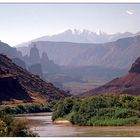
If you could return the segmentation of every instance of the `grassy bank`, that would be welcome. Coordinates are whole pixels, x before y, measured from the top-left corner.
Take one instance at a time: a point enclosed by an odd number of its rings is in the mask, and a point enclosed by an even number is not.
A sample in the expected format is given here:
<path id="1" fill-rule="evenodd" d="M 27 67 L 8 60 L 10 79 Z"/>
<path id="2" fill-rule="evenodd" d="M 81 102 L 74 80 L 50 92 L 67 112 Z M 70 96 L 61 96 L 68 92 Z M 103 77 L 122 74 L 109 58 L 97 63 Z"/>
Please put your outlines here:
<path id="1" fill-rule="evenodd" d="M 60 101 L 55 105 L 52 119 L 55 120 L 59 118 L 63 118 L 69 120 L 72 124 L 90 126 L 116 126 L 135 125 L 140 125 L 140 97 L 132 96 L 125 94 L 123 95 L 105 95 L 97 96 L 86 98 L 80 98 L 72 97 L 64 99 Z"/>

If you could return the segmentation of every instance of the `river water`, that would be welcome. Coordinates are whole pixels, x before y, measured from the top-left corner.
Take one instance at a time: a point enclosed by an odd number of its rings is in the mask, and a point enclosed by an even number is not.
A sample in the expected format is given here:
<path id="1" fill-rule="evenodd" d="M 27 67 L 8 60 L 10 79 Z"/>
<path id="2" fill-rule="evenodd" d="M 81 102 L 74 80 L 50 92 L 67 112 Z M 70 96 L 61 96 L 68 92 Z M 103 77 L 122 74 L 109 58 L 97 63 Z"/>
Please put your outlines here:
<path id="1" fill-rule="evenodd" d="M 119 136 L 123 137 L 124 136 L 140 136 L 140 126 L 125 126 L 109 127 L 105 127 L 81 126 L 76 126 L 69 123 L 58 124 L 54 123 L 53 123 L 51 119 L 52 115 L 51 113 L 35 113 L 31 114 L 22 114 L 15 117 L 18 118 L 26 118 L 29 120 L 29 124 L 32 131 L 38 134 L 43 137 L 100 137 L 98 136 L 107 137 L 112 136 L 114 137 Z"/>

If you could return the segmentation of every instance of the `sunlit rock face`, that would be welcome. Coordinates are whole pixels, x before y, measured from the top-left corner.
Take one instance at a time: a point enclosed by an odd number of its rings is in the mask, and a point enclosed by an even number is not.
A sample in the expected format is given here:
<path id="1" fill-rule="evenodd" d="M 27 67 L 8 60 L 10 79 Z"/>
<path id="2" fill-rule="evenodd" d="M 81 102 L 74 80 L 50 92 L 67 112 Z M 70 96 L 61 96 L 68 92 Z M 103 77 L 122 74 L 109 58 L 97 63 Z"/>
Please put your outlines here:
<path id="1" fill-rule="evenodd" d="M 137 59 L 132 65 L 131 69 L 128 71 L 131 73 L 140 73 L 140 57 L 138 58 Z"/>

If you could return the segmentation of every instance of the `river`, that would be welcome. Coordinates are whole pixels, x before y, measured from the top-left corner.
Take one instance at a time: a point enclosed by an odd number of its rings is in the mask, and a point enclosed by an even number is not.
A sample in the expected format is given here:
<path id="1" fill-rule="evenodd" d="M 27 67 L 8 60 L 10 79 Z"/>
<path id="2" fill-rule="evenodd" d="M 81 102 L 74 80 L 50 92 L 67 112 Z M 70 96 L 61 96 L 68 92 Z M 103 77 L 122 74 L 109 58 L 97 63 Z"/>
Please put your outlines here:
<path id="1" fill-rule="evenodd" d="M 109 136 L 107 137 L 112 136 L 114 137 L 119 136 L 140 136 L 140 126 L 125 126 L 110 127 L 105 127 L 81 126 L 76 126 L 69 123 L 58 124 L 54 123 L 53 123 L 51 119 L 52 115 L 51 113 L 34 113 L 32 114 L 25 114 L 17 115 L 16 118 L 26 118 L 29 120 L 29 124 L 32 131 L 38 134 L 43 137 L 85 137 L 85 136 L 90 137 L 94 137 L 105 136 L 103 137 Z"/>

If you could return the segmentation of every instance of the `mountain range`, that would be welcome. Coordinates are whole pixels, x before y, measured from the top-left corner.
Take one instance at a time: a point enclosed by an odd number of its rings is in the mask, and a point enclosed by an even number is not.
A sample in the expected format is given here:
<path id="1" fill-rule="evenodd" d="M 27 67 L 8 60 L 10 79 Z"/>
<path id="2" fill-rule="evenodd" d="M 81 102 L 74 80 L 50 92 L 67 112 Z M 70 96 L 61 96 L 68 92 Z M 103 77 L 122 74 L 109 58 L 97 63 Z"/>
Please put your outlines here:
<path id="1" fill-rule="evenodd" d="M 81 66 L 77 67 L 69 66 L 61 66 L 57 64 L 55 64 L 53 60 L 51 60 L 48 56 L 48 52 L 44 52 L 40 53 L 36 46 L 36 42 L 31 44 L 30 45 L 29 55 L 22 56 L 22 53 L 15 48 L 10 47 L 8 44 L 4 45 L 6 43 L 0 42 L 0 53 L 6 54 L 6 55 L 12 59 L 12 62 L 26 70 L 27 70 L 33 74 L 40 76 L 43 80 L 44 79 L 47 83 L 48 81 L 54 84 L 55 86 L 67 91 L 71 91 L 72 94 L 75 94 L 83 92 L 91 89 L 94 87 L 92 86 L 97 87 L 112 79 L 117 76 L 123 75 L 124 74 L 126 70 L 122 69 L 106 68 L 95 66 Z M 10 53 L 4 53 L 8 51 Z M 20 54 L 19 56 L 15 54 Z M 12 56 L 11 58 L 11 54 L 13 54 Z M 14 54 L 13 52 L 14 49 Z"/>
<path id="2" fill-rule="evenodd" d="M 132 37 L 138 35 L 140 35 L 140 32 L 134 33 L 129 32 L 119 33 L 109 34 L 104 32 L 99 29 L 96 32 L 90 31 L 86 29 L 79 30 L 77 29 L 68 29 L 63 32 L 56 34 L 50 36 L 50 35 L 43 36 L 32 40 L 28 42 L 23 43 L 15 46 L 16 47 L 20 47 L 29 45 L 31 42 L 44 41 L 51 41 L 62 42 L 66 42 L 83 43 L 103 43 L 115 41 L 121 38 Z"/>
<path id="3" fill-rule="evenodd" d="M 4 55 L 0 54 L 0 82 L 2 86 L 0 88 L 0 102 L 15 101 L 30 102 L 40 102 L 54 100 L 69 96 L 67 93 L 57 88 L 51 83 L 49 83 L 44 81 L 39 77 L 43 77 L 43 73 L 45 76 L 45 80 L 49 79 L 50 81 L 57 82 L 62 85 L 63 89 L 63 84 L 70 88 L 68 85 L 76 81 L 82 85 L 85 83 L 90 85 L 93 81 L 102 80 L 107 80 L 113 77 L 122 75 L 127 69 L 129 69 L 133 61 L 139 56 L 140 52 L 140 35 L 130 37 L 122 38 L 112 42 L 98 44 L 88 43 L 57 42 L 53 41 L 39 41 L 30 43 L 27 47 L 12 48 L 7 43 L 0 42 L 0 52 L 7 55 L 8 57 Z M 129 71 L 127 75 L 115 79 L 108 83 L 104 85 L 89 91 L 83 93 L 80 95 L 89 96 L 96 95 L 106 93 L 114 93 L 119 94 L 126 93 L 130 94 L 139 95 L 140 89 L 139 80 L 140 80 L 139 76 L 140 58 L 138 58 Z M 49 64 L 53 65 L 53 69 L 56 69 L 56 67 L 60 67 L 60 70 L 52 73 L 52 70 L 48 71 Z M 28 68 L 30 72 L 27 71 L 27 67 Z M 43 71 L 41 70 L 43 65 Z M 82 91 L 82 89 L 79 90 Z"/>
<path id="4" fill-rule="evenodd" d="M 12 58 L 13 62 L 20 66 L 24 68 L 26 67 L 31 72 L 37 75 L 40 75 L 44 80 L 52 82 L 57 86 L 62 89 L 69 90 L 73 92 L 77 91 L 76 94 L 82 92 L 87 91 L 93 88 L 99 87 L 100 85 L 105 83 L 114 78 L 122 75 L 130 69 L 131 65 L 140 54 L 140 35 L 130 37 L 122 38 L 112 42 L 96 44 L 90 43 L 81 43 L 65 42 L 47 41 L 43 41 L 31 42 L 27 47 L 12 48 L 9 46 L 2 50 L 10 50 L 8 51 L 14 50 L 13 56 L 17 57 L 19 58 Z M 96 34 L 99 36 L 105 33 L 99 32 Z M 53 72 L 52 69 L 56 69 L 56 67 L 60 69 Z M 35 53 L 31 54 L 32 50 L 36 50 Z M 34 58 L 34 63 L 32 66 L 32 58 Z M 6 54 L 10 57 L 10 53 Z M 75 87 L 71 86 L 75 84 Z M 4 45 L 5 43 L 0 42 Z M 95 83 L 99 80 L 99 82 Z M 21 60 L 18 59 L 21 58 Z M 4 53 L 6 52 L 1 52 Z M 90 84 L 90 89 L 89 87 Z M 80 88 L 83 87 L 85 88 Z"/>
<path id="5" fill-rule="evenodd" d="M 36 44 L 36 46 L 39 50 L 40 53 L 47 52 L 49 58 L 59 65 L 72 66 L 97 66 L 109 68 L 129 69 L 137 57 L 139 57 L 140 51 L 140 35 L 136 35 L 138 36 L 123 38 L 119 39 L 116 41 L 100 44 L 79 43 L 63 42 L 43 41 L 32 42 L 32 43 L 25 47 L 20 47 L 16 49 L 20 51 L 21 51 L 23 55 L 29 55 L 30 50 L 33 45 L 31 44 Z"/>

